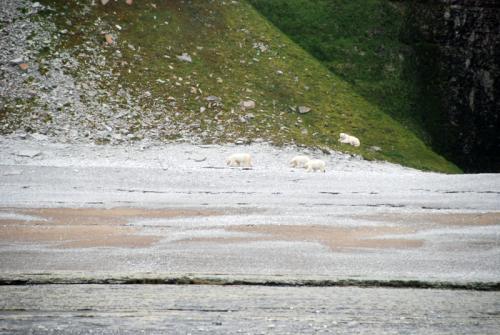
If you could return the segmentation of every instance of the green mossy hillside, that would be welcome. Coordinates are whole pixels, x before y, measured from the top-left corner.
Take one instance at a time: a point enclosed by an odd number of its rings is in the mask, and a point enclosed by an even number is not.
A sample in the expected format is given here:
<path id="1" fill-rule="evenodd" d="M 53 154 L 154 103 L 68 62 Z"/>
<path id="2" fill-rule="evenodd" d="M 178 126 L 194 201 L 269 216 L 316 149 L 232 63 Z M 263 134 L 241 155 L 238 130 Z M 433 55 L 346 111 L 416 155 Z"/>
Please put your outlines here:
<path id="1" fill-rule="evenodd" d="M 117 81 L 110 82 L 109 91 L 113 95 L 123 87 L 139 96 L 147 92 L 150 98 L 141 100 L 143 113 L 158 113 L 158 123 L 166 121 L 182 125 L 192 134 L 209 143 L 224 143 L 242 139 L 249 142 L 262 139 L 277 145 L 293 144 L 332 149 L 361 155 L 367 159 L 385 160 L 425 170 L 448 172 L 460 172 L 455 166 L 435 153 L 410 131 L 356 89 L 342 76 L 337 76 L 268 21 L 246 1 L 179 1 L 135 1 L 131 7 L 123 1 L 113 1 L 105 5 L 88 6 L 79 1 L 45 0 L 41 2 L 55 9 L 53 17 L 59 28 L 68 30 L 67 37 L 57 47 L 71 52 L 81 63 L 85 65 L 85 45 L 104 47 L 107 63 Z M 339 132 L 344 132 L 357 136 L 363 144 L 358 149 L 338 142 Z M 241 108 L 240 103 L 246 100 L 254 100 L 257 106 L 249 111 Z M 312 111 L 306 114 L 297 113 L 296 106 L 308 106 Z M 113 35 L 113 44 L 107 45 L 103 40 L 106 33 Z M 177 56 L 187 53 L 193 62 L 180 61 Z"/>

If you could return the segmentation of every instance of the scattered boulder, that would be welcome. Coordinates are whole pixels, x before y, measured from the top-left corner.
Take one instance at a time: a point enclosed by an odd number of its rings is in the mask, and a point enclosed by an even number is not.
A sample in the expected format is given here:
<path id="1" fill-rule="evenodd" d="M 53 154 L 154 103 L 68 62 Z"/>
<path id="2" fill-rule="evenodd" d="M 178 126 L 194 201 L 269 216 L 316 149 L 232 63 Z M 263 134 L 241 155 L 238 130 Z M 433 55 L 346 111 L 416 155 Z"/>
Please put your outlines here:
<path id="1" fill-rule="evenodd" d="M 192 61 L 192 59 L 190 55 L 186 53 L 182 53 L 182 55 L 177 56 L 177 58 L 178 60 L 191 63 Z"/>
<path id="2" fill-rule="evenodd" d="M 311 110 L 311 108 L 304 106 L 298 106 L 297 111 L 299 112 L 297 113 L 304 114 L 309 113 Z"/>
<path id="3" fill-rule="evenodd" d="M 245 110 L 252 109 L 253 109 L 257 106 L 256 105 L 255 101 L 251 100 L 247 100 L 245 101 L 241 101 L 240 103 L 240 107 Z"/>
<path id="4" fill-rule="evenodd" d="M 33 158 L 41 154 L 41 152 L 36 150 L 23 150 L 16 153 L 16 155 L 20 157 L 24 157 Z"/>
<path id="5" fill-rule="evenodd" d="M 201 157 L 195 157 L 191 158 L 193 161 L 198 162 L 203 162 L 207 160 L 207 157 L 205 156 Z"/>
<path id="6" fill-rule="evenodd" d="M 10 63 L 13 65 L 18 65 L 24 62 L 24 61 L 23 57 L 20 57 L 10 60 Z"/>
<path id="7" fill-rule="evenodd" d="M 209 102 L 220 102 L 221 100 L 221 98 L 216 96 L 209 96 L 205 99 Z"/>
<path id="8" fill-rule="evenodd" d="M 34 139 L 38 141 L 45 141 L 49 138 L 47 136 L 42 134 L 37 133 L 33 133 L 29 135 Z"/>
<path id="9" fill-rule="evenodd" d="M 105 34 L 104 36 L 107 44 L 109 45 L 113 44 L 113 38 L 111 34 Z"/>

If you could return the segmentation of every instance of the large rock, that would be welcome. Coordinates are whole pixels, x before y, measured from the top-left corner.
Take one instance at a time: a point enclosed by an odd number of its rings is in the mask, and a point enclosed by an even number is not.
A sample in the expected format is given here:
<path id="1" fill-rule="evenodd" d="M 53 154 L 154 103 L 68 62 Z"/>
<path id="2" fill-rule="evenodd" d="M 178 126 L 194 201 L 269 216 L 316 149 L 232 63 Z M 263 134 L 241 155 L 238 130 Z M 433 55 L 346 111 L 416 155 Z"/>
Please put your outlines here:
<path id="1" fill-rule="evenodd" d="M 241 108 L 246 110 L 250 109 L 254 109 L 256 106 L 256 105 L 255 101 L 251 100 L 245 100 L 247 101 L 242 101 L 240 102 L 240 106 Z"/>
<path id="2" fill-rule="evenodd" d="M 190 55 L 186 53 L 182 53 L 181 55 L 177 56 L 177 58 L 178 60 L 191 63 L 192 61 L 192 59 Z"/>
<path id="3" fill-rule="evenodd" d="M 418 107 L 424 111 L 422 118 L 431 134 L 434 148 L 450 159 L 466 171 L 475 172 L 500 172 L 500 26 L 500 0 L 435 0 L 433 1 L 414 1 L 410 3 L 406 41 L 413 46 L 416 52 L 419 76 L 423 80 L 419 85 L 422 89 L 423 105 Z"/>
<path id="4" fill-rule="evenodd" d="M 304 114 L 309 113 L 311 110 L 312 109 L 306 106 L 298 106 L 297 111 L 299 112 L 297 113 Z"/>

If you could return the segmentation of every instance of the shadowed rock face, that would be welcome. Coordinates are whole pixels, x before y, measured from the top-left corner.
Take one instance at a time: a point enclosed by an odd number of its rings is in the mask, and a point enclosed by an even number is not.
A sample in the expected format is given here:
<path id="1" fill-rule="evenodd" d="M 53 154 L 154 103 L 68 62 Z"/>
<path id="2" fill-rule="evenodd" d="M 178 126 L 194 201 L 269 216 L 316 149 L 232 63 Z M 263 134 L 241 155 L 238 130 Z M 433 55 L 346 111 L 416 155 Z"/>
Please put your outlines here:
<path id="1" fill-rule="evenodd" d="M 425 121 L 433 136 L 434 141 L 433 146 L 465 170 L 472 172 L 500 172 L 500 102 L 498 97 L 500 90 L 500 3 L 496 0 L 410 0 L 410 7 L 408 13 L 409 26 L 407 37 L 416 50 L 421 83 Z"/>

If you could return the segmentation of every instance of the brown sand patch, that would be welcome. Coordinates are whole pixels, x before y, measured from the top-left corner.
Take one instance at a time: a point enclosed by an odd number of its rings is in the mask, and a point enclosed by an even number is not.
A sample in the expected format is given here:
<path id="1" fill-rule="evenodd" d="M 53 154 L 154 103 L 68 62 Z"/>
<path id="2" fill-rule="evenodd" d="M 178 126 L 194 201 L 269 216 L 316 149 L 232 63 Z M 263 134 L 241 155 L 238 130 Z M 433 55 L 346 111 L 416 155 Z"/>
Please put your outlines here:
<path id="1" fill-rule="evenodd" d="M 415 224 L 429 224 L 435 226 L 467 226 L 496 225 L 500 224 L 500 213 L 496 212 L 491 213 L 404 213 L 386 213 L 374 215 L 359 215 L 353 216 L 353 218 L 370 221 L 381 222 Z"/>
<path id="2" fill-rule="evenodd" d="M 222 212 L 205 210 L 179 210 L 171 209 L 165 210 L 151 209 L 129 208 L 95 209 L 97 208 L 39 208 L 35 209 L 3 209 L 1 210 L 39 217 L 43 218 L 50 221 L 54 224 L 72 224 L 74 223 L 86 225 L 99 224 L 125 224 L 133 219 L 146 218 L 165 218 L 188 217 L 222 215 Z"/>
<path id="3" fill-rule="evenodd" d="M 147 236 L 135 235 L 139 230 L 131 227 L 116 227 L 109 225 L 94 225 L 90 226 L 86 225 L 66 225 L 68 226 L 47 224 L 28 225 L 24 224 L 18 225 L 13 222 L 10 224 L 4 226 L 0 225 L 0 241 L 5 242 L 46 243 L 54 244 L 58 247 L 70 248 L 101 247 L 127 247 L 131 248 L 146 247 L 158 241 L 161 238 L 154 236 Z"/>
<path id="4" fill-rule="evenodd" d="M 153 210 L 129 208 L 102 209 L 88 208 L 77 209 L 61 208 L 39 209 L 12 209 L 4 208 L 0 211 L 33 216 L 41 218 L 39 221 L 0 219 L 0 241 L 5 242 L 38 243 L 49 243 L 57 247 L 70 248 L 101 247 L 120 247 L 137 248 L 149 246 L 159 241 L 162 237 L 139 235 L 140 228 L 127 226 L 127 223 L 134 219 L 147 218 L 165 218 L 199 216 L 220 215 L 221 213 L 215 211 L 193 210 Z"/>
<path id="5" fill-rule="evenodd" d="M 415 230 L 409 228 L 389 227 L 355 227 L 353 228 L 347 227 L 313 226 L 293 225 L 251 225 L 249 226 L 232 226 L 225 229 L 226 231 L 259 234 L 262 236 L 239 237 L 233 238 L 199 238 L 181 241 L 185 242 L 237 243 L 260 241 L 296 241 L 317 242 L 327 246 L 332 250 L 336 250 L 356 248 L 394 248 L 398 249 L 417 248 L 423 245 L 423 240 L 396 239 L 394 238 L 387 239 L 382 236 L 387 235 L 415 233 Z"/>

